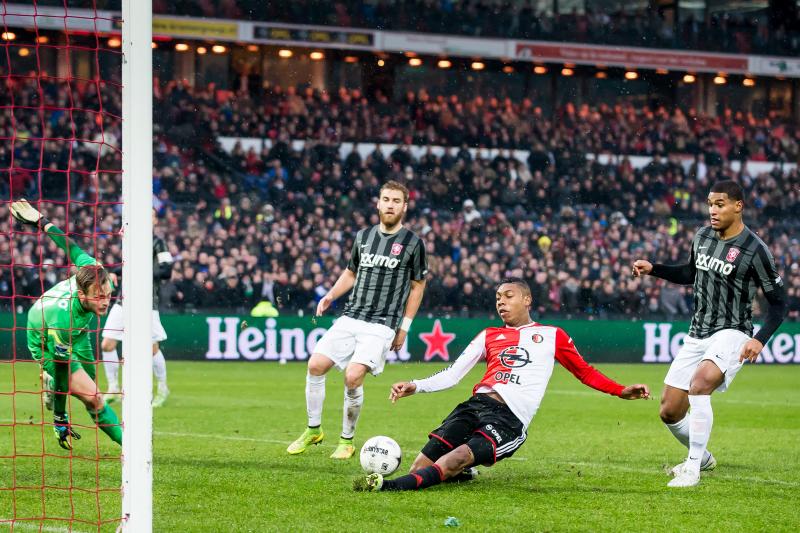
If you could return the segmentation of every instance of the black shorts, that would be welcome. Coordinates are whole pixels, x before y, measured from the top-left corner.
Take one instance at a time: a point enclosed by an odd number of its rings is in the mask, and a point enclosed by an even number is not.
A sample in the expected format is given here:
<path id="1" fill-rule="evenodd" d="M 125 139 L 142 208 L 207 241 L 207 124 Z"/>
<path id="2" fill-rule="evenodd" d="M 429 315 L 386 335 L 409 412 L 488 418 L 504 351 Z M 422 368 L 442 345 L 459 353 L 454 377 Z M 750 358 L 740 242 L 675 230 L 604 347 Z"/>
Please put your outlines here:
<path id="1" fill-rule="evenodd" d="M 434 462 L 445 454 L 463 444 L 467 444 L 474 456 L 476 465 L 491 465 L 502 459 L 509 457 L 525 442 L 526 434 L 523 424 L 512 412 L 507 405 L 492 398 L 485 394 L 475 394 L 471 398 L 457 406 L 436 430 L 429 434 L 431 440 L 422 448 L 422 453 Z"/>

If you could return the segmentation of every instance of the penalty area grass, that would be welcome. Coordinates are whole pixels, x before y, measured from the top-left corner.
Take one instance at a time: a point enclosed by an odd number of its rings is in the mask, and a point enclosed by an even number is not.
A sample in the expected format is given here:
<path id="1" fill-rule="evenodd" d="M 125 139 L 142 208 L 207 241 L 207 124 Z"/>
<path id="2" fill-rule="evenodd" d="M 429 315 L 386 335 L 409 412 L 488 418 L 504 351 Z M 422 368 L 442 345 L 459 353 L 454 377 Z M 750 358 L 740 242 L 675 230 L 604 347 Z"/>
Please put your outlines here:
<path id="1" fill-rule="evenodd" d="M 343 376 L 335 370 L 328 374 L 323 427 L 326 434 L 324 442 L 295 457 L 284 450 L 305 429 L 305 364 L 168 362 L 170 400 L 154 414 L 154 531 L 424 531 L 444 528 L 447 517 L 457 517 L 462 531 L 604 531 L 745 530 L 796 531 L 800 526 L 795 497 L 800 489 L 800 366 L 745 366 L 728 392 L 712 396 L 715 418 L 709 447 L 719 462 L 716 471 L 704 474 L 698 488 L 668 490 L 665 469 L 683 460 L 686 453 L 658 419 L 658 400 L 666 365 L 602 364 L 597 367 L 621 383 L 647 382 L 655 397 L 649 401 L 624 401 L 587 388 L 557 365 L 538 414 L 529 428 L 527 442 L 511 457 L 490 468 L 481 467 L 478 480 L 404 493 L 352 493 L 351 480 L 362 472 L 357 457 L 345 462 L 329 460 L 341 430 Z M 356 436 L 357 449 L 371 436 L 388 435 L 403 448 L 403 461 L 396 475 L 405 473 L 429 434 L 458 403 L 468 398 L 483 369 L 480 365 L 452 390 L 406 398 L 393 405 L 387 400 L 391 382 L 429 376 L 442 365 L 407 363 L 387 366 L 383 375 L 365 382 L 365 402 Z M 0 416 L 6 425 L 12 414 L 29 426 L 0 434 L 0 456 L 42 448 L 41 407 L 37 396 L 17 395 L 13 404 L 5 395 Z M 73 516 L 90 521 L 109 518 L 119 509 L 116 494 L 73 494 L 74 512 L 66 495 L 47 490 L 47 516 Z M 91 487 L 119 486 L 118 461 L 87 462 L 73 461 L 72 485 Z M 41 460 L 0 459 L 0 487 L 42 484 Z M 10 496 L 10 491 L 0 491 L 0 518 L 42 516 L 41 489 Z M 45 460 L 46 484 L 69 485 L 69 462 L 47 427 Z M 86 430 L 74 453 L 112 455 L 119 452 L 102 433 Z M 65 531 L 69 524 L 59 521 L 33 521 L 18 530 Z M 35 383 L 35 365 L 16 364 L 16 382 Z M 12 390 L 10 365 L 0 365 L 2 391 Z M 88 415 L 77 407 L 72 419 L 88 425 Z M 98 531 L 94 524 L 74 523 L 74 531 Z"/>

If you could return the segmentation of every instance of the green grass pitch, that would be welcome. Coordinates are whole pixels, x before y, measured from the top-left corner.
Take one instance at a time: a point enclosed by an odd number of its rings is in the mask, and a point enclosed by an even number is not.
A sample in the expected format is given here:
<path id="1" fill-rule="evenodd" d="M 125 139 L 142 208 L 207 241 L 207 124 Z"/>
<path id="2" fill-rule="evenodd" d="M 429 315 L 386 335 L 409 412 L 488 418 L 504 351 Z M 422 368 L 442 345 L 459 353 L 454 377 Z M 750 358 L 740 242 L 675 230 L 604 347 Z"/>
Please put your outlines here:
<path id="1" fill-rule="evenodd" d="M 685 452 L 658 420 L 658 396 L 667 366 L 599 365 L 604 372 L 624 383 L 646 382 L 657 397 L 650 401 L 623 401 L 589 389 L 557 366 L 542 405 L 529 430 L 528 440 L 514 457 L 482 471 L 478 481 L 404 493 L 352 493 L 350 480 L 361 471 L 356 457 L 345 463 L 328 460 L 341 428 L 342 376 L 334 371 L 329 374 L 323 423 L 326 441 L 299 456 L 287 456 L 284 448 L 305 428 L 304 365 L 169 362 L 171 396 L 167 405 L 154 413 L 154 530 L 167 532 L 288 531 L 444 531 L 446 517 L 457 517 L 462 531 L 797 531 L 800 527 L 797 499 L 800 483 L 800 367 L 746 367 L 738 376 L 730 392 L 713 396 L 715 422 L 710 447 L 720 463 L 716 471 L 705 475 L 695 489 L 667 489 L 664 468 L 683 459 Z M 32 490 L 0 491 L 0 519 L 31 517 L 46 516 L 70 516 L 90 522 L 112 518 L 119 507 L 119 494 L 37 488 L 43 485 L 76 487 L 116 487 L 119 483 L 118 449 L 103 436 L 87 429 L 75 452 L 94 456 L 98 441 L 100 454 L 112 458 L 100 462 L 73 460 L 72 466 L 47 429 L 43 478 L 41 458 L 0 459 L 0 487 L 31 486 Z M 384 374 L 365 383 L 365 403 L 356 438 L 359 445 L 370 436 L 385 434 L 396 439 L 404 450 L 403 472 L 427 440 L 426 436 L 457 403 L 467 398 L 482 369 L 477 368 L 452 390 L 404 399 L 393 405 L 387 399 L 391 382 L 430 375 L 441 365 L 406 364 L 388 366 Z M 0 396 L 0 418 L 5 425 L 16 412 L 15 439 L 7 426 L 0 428 L 0 456 L 34 454 L 42 451 L 41 408 L 33 395 Z M 35 365 L 16 364 L 16 386 L 32 388 L 36 382 Z M 0 393 L 11 390 L 10 364 L 0 365 Z M 66 522 L 47 520 L 40 531 L 68 531 Z M 39 531 L 40 521 L 19 523 L 14 531 Z M 93 524 L 74 522 L 74 531 L 97 531 Z M 88 423 L 84 409 L 77 409 L 73 421 Z M 11 527 L 0 523 L 0 532 Z"/>

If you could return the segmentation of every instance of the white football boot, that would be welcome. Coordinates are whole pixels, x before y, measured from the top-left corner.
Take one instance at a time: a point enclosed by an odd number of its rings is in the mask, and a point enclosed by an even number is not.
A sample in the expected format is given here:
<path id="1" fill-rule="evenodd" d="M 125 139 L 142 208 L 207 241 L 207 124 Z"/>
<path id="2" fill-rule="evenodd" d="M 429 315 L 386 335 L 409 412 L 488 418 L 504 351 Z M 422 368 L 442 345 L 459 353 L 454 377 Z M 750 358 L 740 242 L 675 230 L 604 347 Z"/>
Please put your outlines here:
<path id="1" fill-rule="evenodd" d="M 691 468 L 684 464 L 677 475 L 669 482 L 667 486 L 673 488 L 678 488 L 693 487 L 699 484 L 700 478 L 700 471 Z"/>
<path id="2" fill-rule="evenodd" d="M 717 465 L 717 463 L 713 455 L 709 451 L 709 455 L 706 460 L 702 462 L 700 467 L 700 471 L 710 471 L 714 470 Z M 685 464 L 685 462 L 676 465 L 669 470 L 668 474 L 673 477 L 676 477 L 680 472 Z"/>

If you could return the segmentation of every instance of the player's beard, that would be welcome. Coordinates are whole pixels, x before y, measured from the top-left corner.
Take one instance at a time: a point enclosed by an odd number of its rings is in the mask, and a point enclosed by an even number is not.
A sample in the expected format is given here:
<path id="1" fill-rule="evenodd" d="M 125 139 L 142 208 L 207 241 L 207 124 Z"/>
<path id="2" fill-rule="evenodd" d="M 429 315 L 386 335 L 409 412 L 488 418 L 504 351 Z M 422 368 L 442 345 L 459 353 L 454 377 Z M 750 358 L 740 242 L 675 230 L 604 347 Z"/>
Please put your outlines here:
<path id="1" fill-rule="evenodd" d="M 387 229 L 392 229 L 402 222 L 403 216 L 402 212 L 395 214 L 391 214 L 379 211 L 379 215 L 380 221 Z"/>

